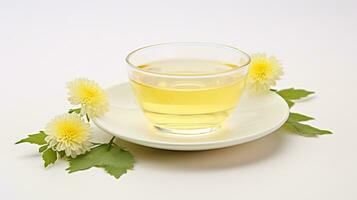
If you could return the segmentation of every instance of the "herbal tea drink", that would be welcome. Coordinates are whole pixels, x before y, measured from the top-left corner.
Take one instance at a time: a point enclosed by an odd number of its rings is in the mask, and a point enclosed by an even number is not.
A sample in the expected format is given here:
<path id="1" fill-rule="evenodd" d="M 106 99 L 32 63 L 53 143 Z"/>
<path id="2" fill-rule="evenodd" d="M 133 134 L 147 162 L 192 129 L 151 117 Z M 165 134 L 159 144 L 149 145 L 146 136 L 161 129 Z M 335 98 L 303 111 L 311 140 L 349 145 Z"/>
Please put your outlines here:
<path id="1" fill-rule="evenodd" d="M 219 77 L 209 81 L 205 80 L 195 80 L 188 79 L 184 81 L 180 81 L 173 79 L 163 80 L 154 78 L 146 80 L 144 76 L 140 84 L 140 76 L 136 80 L 131 80 L 134 91 L 139 103 L 148 119 L 160 127 L 165 127 L 179 129 L 198 129 L 210 127 L 215 127 L 222 122 L 235 107 L 242 93 L 244 85 L 244 78 L 232 81 L 226 81 L 224 77 Z M 139 67 L 144 70 L 155 72 L 165 71 L 176 75 L 183 75 L 212 74 L 231 70 L 239 67 L 231 64 L 227 64 L 216 61 L 183 59 L 181 60 L 170 60 L 153 62 Z"/>
<path id="2" fill-rule="evenodd" d="M 138 102 L 147 118 L 153 125 L 161 130 L 172 133 L 185 134 L 199 134 L 213 131 L 222 124 L 236 106 L 243 92 L 247 70 L 248 56 L 233 48 L 224 46 L 225 50 L 233 51 L 239 55 L 233 55 L 235 59 L 235 63 L 228 59 L 215 59 L 215 55 L 210 55 L 207 57 L 196 53 L 204 53 L 206 48 L 212 48 L 216 51 L 223 47 L 222 46 L 203 43 L 175 43 L 146 47 L 156 50 L 160 49 L 164 53 L 150 57 L 150 53 L 157 54 L 154 52 L 147 52 L 142 55 L 135 55 L 146 48 L 137 51 L 128 56 L 127 60 L 129 64 L 133 65 L 130 71 L 129 76 L 133 90 Z M 134 58 L 141 61 L 134 64 Z M 167 57 L 165 53 L 175 55 Z M 242 58 L 242 54 L 247 56 Z"/>

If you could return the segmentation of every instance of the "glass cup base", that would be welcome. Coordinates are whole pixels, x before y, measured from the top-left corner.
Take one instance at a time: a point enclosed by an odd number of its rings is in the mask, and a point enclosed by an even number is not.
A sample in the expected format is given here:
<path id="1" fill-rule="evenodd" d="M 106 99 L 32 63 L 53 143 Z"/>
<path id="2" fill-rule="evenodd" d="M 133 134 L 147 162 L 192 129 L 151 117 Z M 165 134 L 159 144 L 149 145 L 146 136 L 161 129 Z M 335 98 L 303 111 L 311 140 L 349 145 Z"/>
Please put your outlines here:
<path id="1" fill-rule="evenodd" d="M 219 127 L 213 127 L 197 129 L 173 129 L 165 127 L 155 126 L 154 127 L 161 132 L 166 133 L 180 135 L 190 136 L 199 135 L 208 134 L 216 132 Z"/>

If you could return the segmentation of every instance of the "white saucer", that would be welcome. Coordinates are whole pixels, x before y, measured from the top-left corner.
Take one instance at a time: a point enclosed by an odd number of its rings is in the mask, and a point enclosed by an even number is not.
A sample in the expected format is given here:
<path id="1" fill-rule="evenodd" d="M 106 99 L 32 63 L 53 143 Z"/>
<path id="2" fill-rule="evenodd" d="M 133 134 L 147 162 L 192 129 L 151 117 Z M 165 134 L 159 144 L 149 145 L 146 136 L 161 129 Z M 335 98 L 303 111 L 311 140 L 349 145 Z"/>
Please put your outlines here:
<path id="1" fill-rule="evenodd" d="M 109 97 L 110 106 L 109 111 L 102 117 L 93 119 L 94 123 L 101 129 L 117 137 L 130 142 L 145 146 L 162 149 L 187 151 L 198 150 L 206 150 L 227 147 L 251 141 L 265 136 L 281 127 L 287 119 L 289 114 L 289 108 L 285 101 L 278 95 L 272 92 L 261 96 L 254 96 L 244 95 L 241 100 L 237 108 L 226 121 L 220 130 L 214 133 L 200 135 L 198 136 L 185 136 L 163 133 L 154 128 L 150 124 L 145 118 L 140 109 L 136 104 L 129 83 L 112 86 L 107 90 Z"/>

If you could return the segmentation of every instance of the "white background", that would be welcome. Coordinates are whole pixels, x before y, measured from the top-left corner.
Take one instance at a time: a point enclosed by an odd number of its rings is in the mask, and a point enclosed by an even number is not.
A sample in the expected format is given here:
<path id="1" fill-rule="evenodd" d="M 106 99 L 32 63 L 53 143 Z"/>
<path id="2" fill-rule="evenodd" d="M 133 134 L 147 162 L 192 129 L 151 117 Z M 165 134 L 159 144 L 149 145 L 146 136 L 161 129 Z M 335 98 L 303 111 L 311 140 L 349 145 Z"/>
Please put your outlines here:
<path id="1" fill-rule="evenodd" d="M 0 199 L 167 199 L 287 199 L 291 200 L 312 199 L 357 199 L 356 181 L 357 177 L 356 87 L 357 63 L 357 1 L 336 0 L 306 1 L 265 1 L 245 0 L 195 1 L 191 0 L 107 1 L 10 1 L 0 0 L 0 89 L 1 93 L 0 174 Z M 26 144 L 15 146 L 14 142 L 28 134 L 44 128 L 45 124 L 55 115 L 63 113 L 67 108 L 65 83 L 76 77 L 85 77 L 96 80 L 104 87 L 127 80 L 124 58 L 131 50 L 145 45 L 172 41 L 201 41 L 223 43 L 236 46 L 250 53 L 263 52 L 277 56 L 284 65 L 285 75 L 283 80 L 279 82 L 278 88 L 293 86 L 317 91 L 315 97 L 299 103 L 292 109 L 318 118 L 312 124 L 322 128 L 330 129 L 336 134 L 317 138 L 303 138 L 283 130 L 259 140 L 227 149 L 201 152 L 175 152 L 151 149 L 122 142 L 134 155 L 137 162 L 134 169 L 117 180 L 98 169 L 71 174 L 66 173 L 67 162 L 60 162 L 45 170 L 36 146 Z M 103 141 L 111 137 L 96 129 L 95 136 Z"/>

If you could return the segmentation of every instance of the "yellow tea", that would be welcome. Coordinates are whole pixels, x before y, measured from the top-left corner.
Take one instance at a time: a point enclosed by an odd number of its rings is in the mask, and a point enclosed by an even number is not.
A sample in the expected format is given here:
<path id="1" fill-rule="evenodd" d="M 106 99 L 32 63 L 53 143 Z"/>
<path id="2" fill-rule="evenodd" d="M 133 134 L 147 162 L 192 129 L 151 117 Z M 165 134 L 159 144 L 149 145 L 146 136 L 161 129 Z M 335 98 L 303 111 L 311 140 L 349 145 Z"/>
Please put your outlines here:
<path id="1" fill-rule="evenodd" d="M 236 73 L 231 75 L 219 76 L 220 73 L 226 73 L 240 67 L 236 65 L 216 61 L 188 59 L 180 59 L 176 60 L 163 60 L 145 64 L 137 67 L 145 71 L 163 74 L 163 76 L 147 76 L 141 73 L 131 75 L 131 84 L 138 101 L 147 118 L 155 125 L 161 128 L 173 129 L 190 130 L 215 127 L 223 122 L 235 107 L 242 93 L 245 81 L 245 76 Z M 196 78 L 201 75 L 209 75 L 204 78 Z M 179 77 L 188 76 L 184 79 Z M 168 73 L 170 77 L 165 77 Z M 178 78 L 174 78 L 176 74 Z"/>

